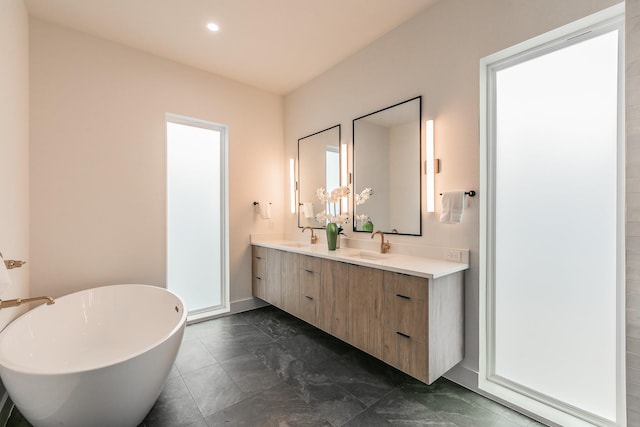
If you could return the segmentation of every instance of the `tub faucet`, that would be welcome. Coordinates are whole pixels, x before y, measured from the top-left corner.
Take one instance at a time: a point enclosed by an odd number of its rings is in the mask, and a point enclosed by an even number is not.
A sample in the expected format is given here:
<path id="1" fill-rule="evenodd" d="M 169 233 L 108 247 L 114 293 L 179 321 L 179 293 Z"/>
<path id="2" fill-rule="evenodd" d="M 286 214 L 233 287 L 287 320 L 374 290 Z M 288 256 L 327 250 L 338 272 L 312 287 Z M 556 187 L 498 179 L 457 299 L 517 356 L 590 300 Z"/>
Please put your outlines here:
<path id="1" fill-rule="evenodd" d="M 313 228 L 308 226 L 306 226 L 302 229 L 302 233 L 303 232 L 307 229 L 311 230 L 311 238 L 310 242 L 311 244 L 315 244 L 317 242 L 318 238 L 318 236 L 314 234 Z"/>
<path id="2" fill-rule="evenodd" d="M 48 306 L 55 303 L 54 299 L 50 297 L 46 296 L 41 296 L 39 297 L 28 298 L 22 299 L 20 298 L 8 300 L 0 300 L 0 309 L 5 308 L 11 307 L 15 307 L 19 306 L 24 303 L 29 303 L 41 300 L 46 302 Z"/>
<path id="3" fill-rule="evenodd" d="M 380 234 L 381 238 L 380 253 L 385 253 L 389 251 L 390 247 L 390 243 L 389 241 L 385 242 L 384 238 L 384 234 L 382 231 L 378 230 L 372 233 L 371 238 L 373 239 L 376 234 Z"/>

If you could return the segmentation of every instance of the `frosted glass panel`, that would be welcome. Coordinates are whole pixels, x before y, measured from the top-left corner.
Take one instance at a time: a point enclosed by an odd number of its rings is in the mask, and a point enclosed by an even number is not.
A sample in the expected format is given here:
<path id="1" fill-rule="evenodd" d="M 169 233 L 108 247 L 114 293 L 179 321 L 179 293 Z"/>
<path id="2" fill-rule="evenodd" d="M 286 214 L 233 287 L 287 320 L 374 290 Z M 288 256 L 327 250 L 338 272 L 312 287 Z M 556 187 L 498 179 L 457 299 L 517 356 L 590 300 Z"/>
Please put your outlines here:
<path id="1" fill-rule="evenodd" d="M 196 311 L 221 305 L 222 268 L 221 263 L 222 231 L 221 220 L 221 135 L 220 131 L 167 122 L 167 190 L 168 202 L 167 235 L 168 254 L 167 265 L 167 280 L 168 288 L 183 298 L 190 313 Z"/>
<path id="2" fill-rule="evenodd" d="M 495 374 L 506 379 L 584 410 L 615 421 L 616 413 L 616 199 L 618 35 L 616 30 L 496 72 L 495 307 Z"/>

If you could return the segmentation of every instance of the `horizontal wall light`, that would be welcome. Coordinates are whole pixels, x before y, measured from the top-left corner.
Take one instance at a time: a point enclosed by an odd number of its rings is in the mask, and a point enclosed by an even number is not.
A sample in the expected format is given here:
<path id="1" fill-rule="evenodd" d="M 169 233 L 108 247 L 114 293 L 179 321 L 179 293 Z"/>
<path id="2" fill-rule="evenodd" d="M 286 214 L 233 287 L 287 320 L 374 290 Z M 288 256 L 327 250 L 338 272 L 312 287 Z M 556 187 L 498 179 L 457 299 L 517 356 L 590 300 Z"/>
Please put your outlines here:
<path id="1" fill-rule="evenodd" d="M 296 188 L 295 173 L 295 160 L 292 158 L 290 158 L 289 163 L 290 185 L 290 210 L 293 215 L 296 211 L 296 196 L 295 192 Z"/>
<path id="2" fill-rule="evenodd" d="M 427 212 L 435 212 L 435 185 L 436 161 L 434 153 L 434 120 L 427 120 L 425 128 L 425 150 L 426 160 L 425 164 L 426 184 L 426 190 Z"/>

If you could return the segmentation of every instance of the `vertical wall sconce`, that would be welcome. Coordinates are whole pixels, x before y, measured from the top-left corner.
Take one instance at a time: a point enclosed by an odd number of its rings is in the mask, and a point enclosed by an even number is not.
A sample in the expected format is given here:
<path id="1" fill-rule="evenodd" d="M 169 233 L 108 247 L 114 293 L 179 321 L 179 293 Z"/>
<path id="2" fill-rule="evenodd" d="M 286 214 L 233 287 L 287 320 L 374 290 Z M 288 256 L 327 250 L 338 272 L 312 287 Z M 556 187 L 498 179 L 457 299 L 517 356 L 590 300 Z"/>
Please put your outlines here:
<path id="1" fill-rule="evenodd" d="M 347 159 L 347 144 L 340 144 L 340 174 L 341 186 L 346 186 L 350 183 L 348 182 Z M 341 202 L 341 213 L 348 212 L 348 197 L 344 197 Z"/>
<path id="2" fill-rule="evenodd" d="M 426 185 L 426 190 L 427 212 L 435 212 L 435 172 L 436 162 L 434 152 L 434 120 L 427 120 L 425 128 L 425 140 L 426 148 L 425 146 L 426 159 L 425 163 Z"/>
<path id="3" fill-rule="evenodd" d="M 290 158 L 289 162 L 290 184 L 290 210 L 293 215 L 296 211 L 296 196 L 295 192 L 296 188 L 295 171 L 295 162 L 293 158 Z"/>

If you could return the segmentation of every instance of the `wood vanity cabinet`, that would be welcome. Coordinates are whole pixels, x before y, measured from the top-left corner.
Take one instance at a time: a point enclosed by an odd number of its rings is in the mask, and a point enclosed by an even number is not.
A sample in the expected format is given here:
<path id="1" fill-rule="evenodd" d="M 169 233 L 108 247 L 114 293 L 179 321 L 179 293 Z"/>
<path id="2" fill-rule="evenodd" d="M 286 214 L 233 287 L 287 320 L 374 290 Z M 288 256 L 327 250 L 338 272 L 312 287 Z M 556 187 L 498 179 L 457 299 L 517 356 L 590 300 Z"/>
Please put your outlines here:
<path id="1" fill-rule="evenodd" d="M 299 260 L 301 256 L 295 253 L 257 246 L 253 246 L 252 252 L 253 260 L 252 270 L 253 274 L 253 281 L 252 285 L 253 295 L 296 316 L 300 316 L 300 307 L 299 303 L 300 293 L 300 288 L 298 280 Z"/>
<path id="2" fill-rule="evenodd" d="M 464 312 L 463 272 L 459 272 L 435 279 L 429 279 L 385 271 L 384 276 L 383 339 L 383 353 L 382 360 L 408 374 L 429 384 L 434 381 L 464 358 L 463 326 Z"/>
<path id="3" fill-rule="evenodd" d="M 267 300 L 266 289 L 266 258 L 268 249 L 260 246 L 252 246 L 252 291 L 253 295 L 263 300 Z"/>
<path id="4" fill-rule="evenodd" d="M 281 286 L 281 297 L 282 304 L 280 308 L 295 316 L 300 317 L 300 292 L 301 294 L 299 279 L 299 261 L 302 256 L 291 252 L 281 252 L 281 276 L 280 280 Z"/>
<path id="5" fill-rule="evenodd" d="M 430 279 L 263 247 L 253 246 L 253 294 L 338 338 L 380 359 L 429 385 L 463 359 L 464 271 L 458 272 L 434 279 Z"/>
<path id="6" fill-rule="evenodd" d="M 383 352 L 382 339 L 383 321 L 382 317 L 383 311 L 383 298 L 384 294 L 383 281 L 384 271 L 356 265 L 348 265 L 348 286 L 349 290 L 348 299 L 348 330 L 349 342 L 356 347 L 378 358 L 382 358 Z"/>
<path id="7" fill-rule="evenodd" d="M 319 316 L 322 275 L 322 266 L 323 260 L 319 258 L 309 256 L 301 255 L 298 272 L 299 276 L 298 280 L 299 286 L 299 317 L 312 325 L 318 326 L 319 322 Z"/>
<path id="8" fill-rule="evenodd" d="M 322 260 L 322 272 L 320 302 L 318 318 L 318 327 L 328 333 L 349 343 L 349 295 L 350 291 L 348 271 L 350 264 L 326 260 Z"/>
<path id="9" fill-rule="evenodd" d="M 428 279 L 385 271 L 384 276 L 383 343 L 383 360 L 393 366 L 411 375 L 421 379 L 428 377 L 427 357 L 428 347 Z"/>
<path id="10" fill-rule="evenodd" d="M 278 307 L 282 307 L 282 295 L 281 288 L 282 290 L 281 270 L 283 254 L 285 252 L 275 249 L 267 248 L 266 259 L 266 273 L 265 292 L 265 296 L 264 300 Z"/>

